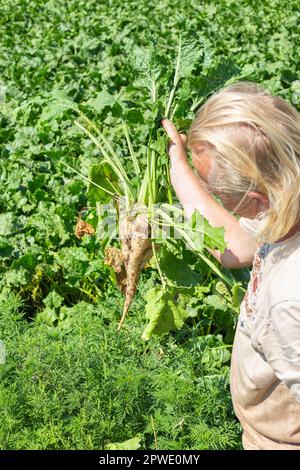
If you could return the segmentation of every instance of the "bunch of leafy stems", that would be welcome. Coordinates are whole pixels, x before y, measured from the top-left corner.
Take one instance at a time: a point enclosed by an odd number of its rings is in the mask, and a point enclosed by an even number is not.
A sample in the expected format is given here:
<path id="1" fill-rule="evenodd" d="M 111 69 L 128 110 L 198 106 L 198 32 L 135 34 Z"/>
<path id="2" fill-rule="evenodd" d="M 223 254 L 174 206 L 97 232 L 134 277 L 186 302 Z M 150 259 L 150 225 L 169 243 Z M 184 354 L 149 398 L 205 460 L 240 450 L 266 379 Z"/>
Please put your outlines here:
<path id="1" fill-rule="evenodd" d="M 124 192 L 124 196 L 119 194 L 117 188 L 113 192 L 96 183 L 64 162 L 64 165 L 78 174 L 87 181 L 108 194 L 113 198 L 125 201 L 126 212 L 129 211 L 133 203 L 146 204 L 148 209 L 149 224 L 159 224 L 154 218 L 154 204 L 156 203 L 157 189 L 157 166 L 156 151 L 151 148 L 151 141 L 149 140 L 147 152 L 147 167 L 136 198 L 134 190 L 119 157 L 115 153 L 109 142 L 95 124 L 82 112 L 76 109 L 80 116 L 86 123 L 89 127 L 95 131 L 100 140 L 97 139 L 88 128 L 76 120 L 74 122 L 94 143 L 100 151 L 105 162 L 108 163 L 114 172 L 118 177 Z M 156 214 L 161 216 L 160 225 L 172 227 L 181 235 L 183 239 L 217 275 L 231 287 L 234 285 L 233 281 L 216 266 L 195 244 L 188 232 L 192 230 L 197 233 L 197 230 L 183 224 L 176 223 L 169 214 L 160 208 L 156 210 Z M 139 163 L 134 151 L 128 130 L 127 124 L 123 120 L 122 124 L 128 147 L 135 171 L 137 176 L 141 176 L 141 171 Z M 155 259 L 163 288 L 166 289 L 166 281 L 160 268 L 155 243 L 152 241 L 153 254 Z M 173 199 L 171 190 L 169 187 L 167 191 L 168 204 L 164 204 L 165 208 L 182 213 L 182 211 L 173 205 Z M 167 163 L 165 167 L 168 181 L 170 185 L 169 166 Z M 111 186 L 114 187 L 113 182 L 109 182 Z"/>
<path id="2" fill-rule="evenodd" d="M 147 151 L 147 155 L 146 170 L 141 183 L 136 190 L 133 186 L 121 160 L 112 147 L 109 141 L 95 124 L 80 109 L 73 107 L 73 110 L 77 112 L 82 122 L 75 120 L 76 126 L 82 130 L 98 148 L 102 155 L 103 159 L 111 168 L 120 181 L 124 193 L 122 196 L 111 181 L 109 181 L 112 191 L 98 184 L 75 170 L 65 163 L 64 164 L 77 173 L 86 180 L 117 200 L 125 202 L 125 209 L 127 213 L 135 202 L 148 207 L 148 215 L 149 225 L 158 223 L 154 217 L 154 205 L 159 202 L 158 197 L 159 188 L 158 183 L 158 165 L 157 150 L 153 148 L 154 140 L 149 136 Z M 217 267 L 215 263 L 205 255 L 200 247 L 196 246 L 190 235 L 191 230 L 197 231 L 198 230 L 175 222 L 169 214 L 161 208 L 155 211 L 161 218 L 159 224 L 172 227 L 180 234 L 182 238 L 219 277 L 231 288 L 234 284 L 233 279 L 228 276 Z M 171 120 L 176 109 L 176 105 L 171 113 L 176 91 L 180 81 L 180 77 L 178 73 L 179 65 L 179 59 L 181 51 L 181 42 L 179 39 L 177 58 L 172 86 L 164 111 L 164 117 Z M 137 180 L 142 177 L 142 171 L 133 147 L 126 121 L 122 118 L 122 127 Z M 169 159 L 166 159 L 164 167 L 168 185 L 166 196 L 168 203 L 163 206 L 172 211 L 177 210 L 173 204 L 170 177 L 170 166 Z M 160 277 L 164 291 L 168 285 L 160 267 L 157 254 L 157 250 L 154 240 L 152 240 L 152 250 Z M 155 105 L 156 99 L 156 86 L 154 81 L 151 92 L 151 100 Z M 167 150 L 167 138 L 165 135 L 163 148 L 159 148 L 159 154 L 166 154 Z M 154 129 L 157 137 L 160 131 L 158 123 Z M 195 111 L 201 100 L 192 106 L 191 111 Z"/>

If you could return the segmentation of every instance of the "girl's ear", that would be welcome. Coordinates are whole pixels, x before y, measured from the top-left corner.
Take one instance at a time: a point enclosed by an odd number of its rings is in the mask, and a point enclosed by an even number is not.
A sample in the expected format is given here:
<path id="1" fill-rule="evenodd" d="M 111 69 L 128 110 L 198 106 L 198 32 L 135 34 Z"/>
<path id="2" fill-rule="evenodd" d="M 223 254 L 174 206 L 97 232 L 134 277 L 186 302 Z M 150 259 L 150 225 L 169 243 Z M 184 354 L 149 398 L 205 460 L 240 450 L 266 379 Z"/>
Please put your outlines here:
<path id="1" fill-rule="evenodd" d="M 248 194 L 248 197 L 253 200 L 254 203 L 255 201 L 259 210 L 267 210 L 269 207 L 269 202 L 268 197 L 258 192 L 254 191 L 250 191 Z"/>

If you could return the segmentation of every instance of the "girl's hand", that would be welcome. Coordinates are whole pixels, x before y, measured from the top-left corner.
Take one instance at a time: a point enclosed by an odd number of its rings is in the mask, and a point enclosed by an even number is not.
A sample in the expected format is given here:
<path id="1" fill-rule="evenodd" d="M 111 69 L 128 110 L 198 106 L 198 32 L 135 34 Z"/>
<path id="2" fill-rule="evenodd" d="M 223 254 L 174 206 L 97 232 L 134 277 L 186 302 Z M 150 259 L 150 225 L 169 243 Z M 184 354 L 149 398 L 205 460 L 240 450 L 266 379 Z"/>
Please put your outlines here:
<path id="1" fill-rule="evenodd" d="M 162 119 L 162 125 L 168 135 L 170 139 L 168 150 L 171 162 L 170 171 L 170 177 L 171 183 L 176 193 L 180 200 L 181 200 L 181 194 L 186 192 L 186 188 L 190 186 L 191 180 L 195 177 L 191 168 L 188 162 L 186 150 L 186 145 L 187 137 L 183 134 L 179 134 L 176 129 L 172 122 L 166 119 Z M 184 201 L 180 201 L 184 204 Z"/>
<path id="2" fill-rule="evenodd" d="M 186 135 L 178 133 L 173 123 L 167 119 L 163 119 L 161 123 L 163 127 L 168 135 L 170 139 L 169 148 L 168 150 L 171 161 L 172 167 L 180 163 L 185 163 L 188 167 L 188 163 L 186 151 L 186 143 L 187 139 Z"/>

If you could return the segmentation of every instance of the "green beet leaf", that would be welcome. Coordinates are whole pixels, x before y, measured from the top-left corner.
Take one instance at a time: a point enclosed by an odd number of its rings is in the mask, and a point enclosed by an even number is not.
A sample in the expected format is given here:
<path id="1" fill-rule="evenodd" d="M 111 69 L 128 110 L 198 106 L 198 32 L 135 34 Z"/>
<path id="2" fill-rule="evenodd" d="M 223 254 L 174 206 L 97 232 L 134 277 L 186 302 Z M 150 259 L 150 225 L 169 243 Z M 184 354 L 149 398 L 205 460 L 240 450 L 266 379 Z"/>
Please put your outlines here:
<path id="1" fill-rule="evenodd" d="M 47 308 L 48 307 L 49 309 L 58 308 L 62 305 L 63 301 L 64 300 L 62 296 L 58 294 L 55 290 L 52 290 L 47 296 L 43 301 L 43 302 Z"/>
<path id="2" fill-rule="evenodd" d="M 194 242 L 197 247 L 201 248 L 203 245 L 209 248 L 216 249 L 220 250 L 223 253 L 225 249 L 226 245 L 224 238 L 224 227 L 212 227 L 206 218 L 202 216 L 198 210 L 195 210 L 192 216 L 191 221 L 192 228 L 193 232 L 192 236 Z"/>
<path id="3" fill-rule="evenodd" d="M 106 450 L 136 450 L 140 448 L 140 443 L 141 439 L 138 437 L 134 437 L 134 438 L 127 440 L 123 442 L 111 443 L 106 444 L 105 447 Z"/>
<path id="4" fill-rule="evenodd" d="M 175 298 L 176 290 L 170 289 L 164 290 L 160 287 L 154 287 L 146 293 L 145 298 L 146 302 L 146 317 L 148 318 L 149 322 L 142 335 L 142 339 L 147 341 L 153 333 L 160 336 L 169 331 L 172 330 L 181 328 L 188 316 L 188 313 L 176 302 Z"/>
<path id="5" fill-rule="evenodd" d="M 88 183 L 88 197 L 90 204 L 94 206 L 98 201 L 105 202 L 112 198 L 111 197 L 110 193 L 117 193 L 120 191 L 119 188 L 118 180 L 116 176 L 109 165 L 104 163 L 100 163 L 89 166 L 88 174 L 88 178 L 99 186 L 95 186 L 93 183 Z M 104 189 L 99 188 L 100 185 Z M 104 191 L 107 190 L 108 192 Z"/>
<path id="6" fill-rule="evenodd" d="M 181 259 L 169 251 L 163 246 L 160 253 L 160 266 L 165 276 L 173 283 L 179 286 L 189 287 L 193 287 L 201 282 L 201 278 L 200 274 L 196 272 L 190 267 L 187 264 L 183 259 Z"/>
<path id="7" fill-rule="evenodd" d="M 116 97 L 112 95 L 108 92 L 106 90 L 102 90 L 101 92 L 97 94 L 96 98 L 89 101 L 88 103 L 95 111 L 99 113 L 102 112 L 105 107 L 111 107 L 115 104 L 116 100 Z"/>
<path id="8" fill-rule="evenodd" d="M 203 56 L 203 44 L 196 35 L 192 32 L 184 32 L 181 36 L 178 46 L 177 56 L 175 60 L 175 79 L 177 82 L 181 79 L 190 76 L 196 64 Z"/>
<path id="9" fill-rule="evenodd" d="M 78 106 L 64 91 L 60 90 L 54 90 L 49 96 L 49 100 L 48 105 L 44 108 L 39 121 L 40 123 L 57 119 L 62 117 L 63 113 L 68 110 L 78 111 Z"/>

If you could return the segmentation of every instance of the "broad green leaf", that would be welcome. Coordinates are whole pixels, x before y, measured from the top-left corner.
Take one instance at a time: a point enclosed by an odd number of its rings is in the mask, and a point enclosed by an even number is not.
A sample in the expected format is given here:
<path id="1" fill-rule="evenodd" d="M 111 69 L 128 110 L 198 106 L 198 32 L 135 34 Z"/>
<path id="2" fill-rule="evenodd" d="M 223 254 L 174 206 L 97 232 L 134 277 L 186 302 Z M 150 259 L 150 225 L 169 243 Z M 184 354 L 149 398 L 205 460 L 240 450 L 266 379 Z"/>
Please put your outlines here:
<path id="1" fill-rule="evenodd" d="M 296 105 L 300 104 L 300 80 L 296 80 L 291 83 L 292 100 L 293 104 Z"/>
<path id="2" fill-rule="evenodd" d="M 156 101 L 158 97 L 160 82 L 166 80 L 169 74 L 168 60 L 163 55 L 158 53 L 154 43 L 153 43 L 147 48 L 143 48 L 137 47 L 134 51 L 133 65 L 138 77 L 135 82 L 135 86 L 147 88 L 149 90 L 152 101 Z"/>
<path id="3" fill-rule="evenodd" d="M 219 250 L 223 253 L 225 249 L 226 245 L 224 238 L 224 227 L 212 227 L 206 218 L 202 216 L 198 210 L 195 210 L 191 218 L 192 234 L 193 241 L 195 242 L 196 247 L 200 248 L 203 246 Z"/>
<path id="4" fill-rule="evenodd" d="M 220 296 L 213 294 L 215 295 L 209 295 L 204 298 L 203 301 L 204 304 L 209 306 L 216 310 L 220 310 L 224 312 L 228 310 L 228 306 L 226 302 Z"/>
<path id="5" fill-rule="evenodd" d="M 195 289 L 185 289 L 185 293 L 182 288 L 180 289 L 177 302 L 187 313 L 188 318 L 189 317 L 195 317 L 202 311 L 202 307 L 200 303 L 200 299 L 196 296 L 194 296 L 194 293 Z"/>
<path id="6" fill-rule="evenodd" d="M 112 95 L 108 92 L 106 90 L 102 90 L 102 91 L 98 93 L 95 99 L 89 101 L 88 104 L 97 112 L 102 112 L 105 107 L 112 107 L 115 103 L 116 101 L 116 97 Z"/>
<path id="7" fill-rule="evenodd" d="M 0 236 L 5 236 L 10 234 L 14 232 L 14 216 L 12 212 L 8 212 L 0 214 Z"/>
<path id="8" fill-rule="evenodd" d="M 109 443 L 105 445 L 105 449 L 108 450 L 136 450 L 140 448 L 140 443 L 141 439 L 139 437 L 135 437 L 133 438 L 123 442 L 113 443 Z"/>
<path id="9" fill-rule="evenodd" d="M 207 349 L 202 356 L 201 361 L 202 364 L 208 364 L 212 368 L 218 368 L 222 367 L 223 364 L 229 361 L 230 361 L 231 355 L 230 348 L 225 348 L 221 346 L 222 347 L 211 348 L 213 349 Z"/>
<path id="10" fill-rule="evenodd" d="M 228 310 L 228 306 L 226 302 L 219 296 L 214 294 L 212 295 L 206 295 L 208 296 L 204 297 L 203 302 L 204 304 L 214 308 L 216 310 L 221 310 L 224 312 L 226 312 Z"/>
<path id="11" fill-rule="evenodd" d="M 57 322 L 58 318 L 58 315 L 55 309 L 47 307 L 46 308 L 39 312 L 38 313 L 36 317 L 36 321 L 38 322 L 45 323 L 50 326 L 53 326 L 54 323 Z"/>
<path id="12" fill-rule="evenodd" d="M 5 258 L 10 257 L 11 255 L 14 250 L 13 246 L 11 245 L 7 239 L 0 237 L 0 257 Z"/>
<path id="13" fill-rule="evenodd" d="M 213 227 L 209 224 L 208 220 L 204 218 L 204 242 L 206 247 L 214 248 L 218 249 L 223 253 L 226 247 L 226 243 L 224 239 L 224 231 L 225 233 L 224 227 Z"/>
<path id="14" fill-rule="evenodd" d="M 222 60 L 224 59 L 219 59 L 210 65 L 204 73 L 197 77 L 192 78 L 190 82 L 190 86 L 193 91 L 193 100 L 192 111 L 195 111 L 198 106 L 210 95 L 216 92 L 227 85 L 234 83 L 239 80 L 245 79 L 251 77 L 254 72 L 254 68 L 251 66 L 241 69 L 236 65 L 232 59 Z"/>
<path id="15" fill-rule="evenodd" d="M 86 222 L 90 225 L 96 230 L 99 218 L 97 214 L 97 210 L 93 208 L 94 209 L 88 209 L 82 212 L 82 220 Z"/>
<path id="16" fill-rule="evenodd" d="M 1 288 L 11 286 L 15 288 L 26 285 L 30 280 L 31 278 L 31 273 L 26 269 L 22 267 L 18 267 L 17 269 L 10 269 L 5 271 L 2 275 L 0 279 L 0 284 Z"/>
<path id="17" fill-rule="evenodd" d="M 88 254 L 83 247 L 65 247 L 60 250 L 56 255 L 56 261 L 61 267 L 63 271 L 64 276 L 70 286 L 75 286 L 79 285 L 86 272 L 88 268 L 89 263 L 89 259 Z"/>
<path id="18" fill-rule="evenodd" d="M 70 109 L 70 107 L 65 105 L 65 103 L 53 102 L 52 102 L 48 104 L 48 105 L 43 111 L 40 117 L 40 122 L 49 121 L 54 120 L 62 116 L 62 115 L 66 110 Z"/>
<path id="19" fill-rule="evenodd" d="M 31 250 L 23 255 L 17 259 L 13 261 L 12 266 L 14 268 L 24 268 L 30 272 L 33 272 L 38 262 L 39 254 L 33 250 Z"/>
<path id="20" fill-rule="evenodd" d="M 298 76 L 298 74 L 288 69 L 285 69 L 281 71 L 281 80 L 285 85 L 289 85 L 290 86 L 293 82 L 297 80 Z"/>
<path id="21" fill-rule="evenodd" d="M 78 106 L 64 91 L 60 90 L 55 90 L 50 94 L 49 98 L 49 103 L 44 109 L 40 117 L 39 121 L 41 122 L 54 120 L 62 116 L 65 111 L 71 109 L 74 111 L 78 111 Z"/>
<path id="22" fill-rule="evenodd" d="M 144 122 L 144 120 L 143 115 L 139 109 L 130 109 L 126 114 L 126 120 L 131 124 L 143 124 Z"/>
<path id="23" fill-rule="evenodd" d="M 64 300 L 62 296 L 58 294 L 55 290 L 50 291 L 50 292 L 44 300 L 43 298 L 43 304 L 44 302 L 45 306 L 51 309 L 52 308 L 58 308 L 62 305 L 63 301 Z"/>
<path id="24" fill-rule="evenodd" d="M 111 108 L 112 115 L 115 117 L 122 117 L 123 113 L 123 107 L 121 102 L 116 101 L 112 107 Z"/>
<path id="25" fill-rule="evenodd" d="M 235 307 L 239 307 L 245 295 L 246 290 L 242 287 L 242 283 L 241 282 L 234 284 L 234 286 L 232 287 L 233 305 Z"/>
<path id="26" fill-rule="evenodd" d="M 160 254 L 160 266 L 165 276 L 172 282 L 180 286 L 191 287 L 195 286 L 201 282 L 201 276 L 190 268 L 183 259 L 180 259 L 172 253 L 164 248 L 162 248 Z"/>
<path id="27" fill-rule="evenodd" d="M 230 346 L 224 343 L 221 335 L 214 336 L 210 334 L 198 339 L 199 344 L 201 344 L 202 353 L 201 356 L 201 363 L 207 366 L 211 369 L 219 369 L 222 365 L 230 360 L 231 356 L 231 350 Z"/>
<path id="28" fill-rule="evenodd" d="M 58 89 L 54 89 L 50 94 L 51 99 L 61 102 L 69 103 L 70 106 L 74 106 L 74 107 L 78 106 L 76 104 L 67 93 L 63 90 Z"/>
<path id="29" fill-rule="evenodd" d="M 228 303 L 232 303 L 232 297 L 227 287 L 224 282 L 216 280 L 214 284 L 214 289 L 222 298 L 224 300 Z"/>
<path id="30" fill-rule="evenodd" d="M 190 76 L 196 64 L 203 56 L 203 44 L 199 39 L 192 31 L 182 33 L 182 34 L 179 40 L 177 54 L 174 65 L 175 71 L 175 76 L 178 81 L 183 78 Z"/>
<path id="31" fill-rule="evenodd" d="M 175 299 L 175 293 L 177 292 L 170 289 L 164 290 L 160 287 L 154 287 L 147 292 L 145 296 L 146 304 L 145 311 L 146 309 L 146 317 L 148 318 L 149 322 L 142 335 L 142 339 L 148 340 L 153 333 L 160 336 L 167 332 L 181 327 L 188 316 L 188 313 L 179 305 L 177 303 Z"/>
<path id="32" fill-rule="evenodd" d="M 109 165 L 104 163 L 100 163 L 91 165 L 88 170 L 88 178 L 95 183 L 103 188 L 104 190 L 96 186 L 91 183 L 88 183 L 88 188 L 87 192 L 89 201 L 92 206 L 95 206 L 98 201 L 105 202 L 111 199 L 112 195 L 108 193 L 119 193 L 122 191 L 119 187 L 118 179 L 111 169 Z M 105 191 L 106 188 L 108 192 Z"/>

